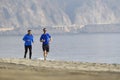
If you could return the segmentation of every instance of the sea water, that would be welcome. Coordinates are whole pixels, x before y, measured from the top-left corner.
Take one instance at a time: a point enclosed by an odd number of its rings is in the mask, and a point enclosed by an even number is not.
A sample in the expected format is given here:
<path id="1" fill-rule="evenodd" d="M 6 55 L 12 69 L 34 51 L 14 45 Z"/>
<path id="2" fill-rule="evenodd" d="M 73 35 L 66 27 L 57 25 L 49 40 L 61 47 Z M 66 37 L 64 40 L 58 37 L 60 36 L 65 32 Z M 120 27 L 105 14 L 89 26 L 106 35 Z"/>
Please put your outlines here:
<path id="1" fill-rule="evenodd" d="M 50 51 L 48 55 L 47 59 L 52 60 L 57 60 L 72 61 L 89 62 L 107 63 L 120 63 L 120 34 L 118 33 L 92 33 L 90 34 L 86 33 L 83 33 L 79 34 L 71 34 L 51 35 L 53 39 L 51 43 L 50 44 Z M 22 36 L 0 36 L 0 58 L 23 58 L 24 52 L 24 42 L 22 39 L 24 35 Z M 39 40 L 40 36 L 36 35 L 34 35 L 34 43 L 32 47 L 33 54 L 32 55 L 32 59 L 42 59 L 43 57 L 42 44 Z M 29 54 L 29 52 L 27 55 L 28 58 Z"/>

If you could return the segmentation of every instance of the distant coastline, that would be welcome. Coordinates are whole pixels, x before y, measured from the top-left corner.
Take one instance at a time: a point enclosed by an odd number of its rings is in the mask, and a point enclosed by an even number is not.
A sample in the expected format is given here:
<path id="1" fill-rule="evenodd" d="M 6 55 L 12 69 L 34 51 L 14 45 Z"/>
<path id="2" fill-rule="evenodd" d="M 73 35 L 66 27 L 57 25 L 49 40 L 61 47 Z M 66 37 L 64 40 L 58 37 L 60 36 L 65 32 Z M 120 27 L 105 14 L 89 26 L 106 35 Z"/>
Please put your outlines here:
<path id="1" fill-rule="evenodd" d="M 62 26 L 44 26 L 45 27 L 49 30 L 49 33 L 54 34 L 74 34 L 89 33 L 120 33 L 120 26 L 119 28 L 120 24 L 90 24 L 86 25 L 82 26 L 84 25 L 76 25 Z M 34 27 L 20 27 L 16 28 L 12 27 L 6 28 L 2 27 L 4 28 L 0 28 L 0 36 L 5 35 L 24 35 L 28 29 L 31 29 L 33 33 L 33 34 L 37 35 L 42 34 L 42 30 L 43 26 L 41 27 L 41 26 L 36 27 L 38 26 Z"/>

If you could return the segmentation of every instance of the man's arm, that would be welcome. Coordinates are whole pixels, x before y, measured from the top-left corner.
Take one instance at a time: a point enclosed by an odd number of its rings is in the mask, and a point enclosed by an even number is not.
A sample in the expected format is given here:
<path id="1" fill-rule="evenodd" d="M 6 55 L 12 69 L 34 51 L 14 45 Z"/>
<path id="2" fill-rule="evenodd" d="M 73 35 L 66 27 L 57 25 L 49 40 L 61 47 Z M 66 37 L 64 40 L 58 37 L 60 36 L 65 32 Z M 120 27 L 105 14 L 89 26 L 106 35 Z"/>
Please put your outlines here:
<path id="1" fill-rule="evenodd" d="M 26 34 L 23 38 L 23 41 L 26 41 Z"/>
<path id="2" fill-rule="evenodd" d="M 50 34 L 48 34 L 49 38 L 50 38 L 49 41 L 50 43 L 52 40 L 52 38 Z"/>
<path id="3" fill-rule="evenodd" d="M 41 41 L 40 39 L 40 42 L 44 42 L 46 41 L 42 39 Z"/>
<path id="4" fill-rule="evenodd" d="M 50 42 L 53 40 L 51 36 L 50 38 Z"/>
<path id="5" fill-rule="evenodd" d="M 43 36 L 41 34 L 40 41 L 41 42 L 45 42 L 45 40 L 43 40 Z"/>
<path id="6" fill-rule="evenodd" d="M 34 43 L 34 38 L 32 34 L 32 43 Z"/>

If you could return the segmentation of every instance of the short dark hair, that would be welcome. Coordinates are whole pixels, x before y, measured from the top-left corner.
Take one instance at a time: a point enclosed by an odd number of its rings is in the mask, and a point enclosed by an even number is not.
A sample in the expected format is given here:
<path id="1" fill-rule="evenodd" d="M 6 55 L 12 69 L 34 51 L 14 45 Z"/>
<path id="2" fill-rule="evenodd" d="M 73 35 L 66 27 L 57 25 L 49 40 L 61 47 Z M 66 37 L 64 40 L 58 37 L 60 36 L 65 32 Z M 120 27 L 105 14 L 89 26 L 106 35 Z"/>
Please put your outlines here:
<path id="1" fill-rule="evenodd" d="M 46 28 L 43 28 L 43 30 L 46 30 Z"/>
<path id="2" fill-rule="evenodd" d="M 28 30 L 29 33 L 31 30 Z"/>

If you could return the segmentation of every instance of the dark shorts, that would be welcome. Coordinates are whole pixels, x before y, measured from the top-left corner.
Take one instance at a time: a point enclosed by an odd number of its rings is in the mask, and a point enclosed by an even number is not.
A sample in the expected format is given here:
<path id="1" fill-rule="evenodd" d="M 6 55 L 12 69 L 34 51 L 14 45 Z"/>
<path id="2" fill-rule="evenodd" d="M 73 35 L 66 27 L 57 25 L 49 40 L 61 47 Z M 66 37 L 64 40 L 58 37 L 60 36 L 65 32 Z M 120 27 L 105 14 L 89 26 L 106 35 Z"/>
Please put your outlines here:
<path id="1" fill-rule="evenodd" d="M 49 44 L 45 44 L 47 45 L 42 45 L 43 51 L 45 51 L 49 52 Z"/>

